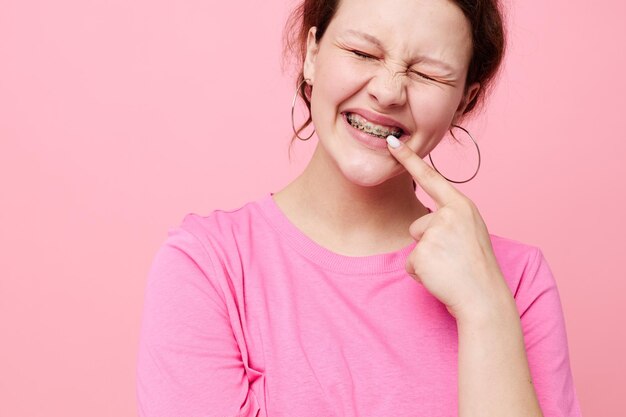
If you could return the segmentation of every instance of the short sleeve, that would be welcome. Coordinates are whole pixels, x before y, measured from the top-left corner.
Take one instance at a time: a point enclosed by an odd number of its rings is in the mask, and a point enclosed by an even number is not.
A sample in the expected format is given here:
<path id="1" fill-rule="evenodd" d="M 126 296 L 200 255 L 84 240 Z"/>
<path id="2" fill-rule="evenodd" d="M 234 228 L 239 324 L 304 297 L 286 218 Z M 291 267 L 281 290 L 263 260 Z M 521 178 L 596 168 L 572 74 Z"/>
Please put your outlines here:
<path id="1" fill-rule="evenodd" d="M 515 297 L 520 315 L 531 376 L 544 417 L 580 417 L 581 413 L 570 366 L 569 352 L 565 321 L 557 285 L 552 272 L 540 248 L 534 248 L 522 277 Z"/>
<path id="2" fill-rule="evenodd" d="M 215 273 L 210 257 L 200 241 L 191 233 L 181 228 L 174 228 L 169 231 L 167 239 L 157 252 L 150 267 L 145 291 L 136 372 L 137 379 L 136 392 L 140 417 L 254 417 L 260 409 L 254 393 L 250 388 L 240 353 L 229 319 L 223 293 L 214 281 Z"/>

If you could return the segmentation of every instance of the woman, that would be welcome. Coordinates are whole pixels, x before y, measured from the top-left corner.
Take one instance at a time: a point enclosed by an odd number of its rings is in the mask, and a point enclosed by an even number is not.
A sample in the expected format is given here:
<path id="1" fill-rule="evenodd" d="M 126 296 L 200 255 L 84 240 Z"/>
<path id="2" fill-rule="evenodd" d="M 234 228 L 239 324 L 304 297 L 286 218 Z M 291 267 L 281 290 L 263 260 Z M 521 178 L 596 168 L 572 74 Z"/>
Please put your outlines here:
<path id="1" fill-rule="evenodd" d="M 501 15 L 494 0 L 357 0 L 323 1 L 305 0 L 292 16 L 301 29 L 294 45 L 302 48 L 302 69 L 296 90 L 306 101 L 319 142 L 304 173 L 283 189 L 231 211 L 216 210 L 207 216 L 188 214 L 179 227 L 170 230 L 152 265 L 146 295 L 138 363 L 138 396 L 141 416 L 509 416 L 580 416 L 570 368 L 565 327 L 556 284 L 541 249 L 490 234 L 474 204 L 421 159 L 434 149 L 447 131 L 457 127 L 482 98 L 503 59 L 504 39 Z M 423 188 L 438 205 L 433 212 L 415 197 L 414 183 Z"/>

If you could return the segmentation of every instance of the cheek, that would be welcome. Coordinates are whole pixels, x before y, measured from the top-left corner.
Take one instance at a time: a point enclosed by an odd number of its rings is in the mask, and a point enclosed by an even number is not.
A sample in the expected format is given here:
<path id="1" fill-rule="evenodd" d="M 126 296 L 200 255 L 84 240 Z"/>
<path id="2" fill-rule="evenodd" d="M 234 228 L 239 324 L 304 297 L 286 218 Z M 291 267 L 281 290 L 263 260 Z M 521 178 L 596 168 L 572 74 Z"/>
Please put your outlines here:
<path id="1" fill-rule="evenodd" d="M 368 77 L 362 67 L 359 67 L 358 63 L 344 57 L 340 58 L 329 56 L 326 59 L 318 60 L 318 65 L 316 69 L 318 76 L 316 82 L 320 84 L 320 90 L 323 90 L 325 97 L 340 99 L 355 93 L 366 82 Z"/>
<path id="2" fill-rule="evenodd" d="M 446 125 L 444 131 L 447 130 L 447 126 L 451 121 L 458 105 L 453 94 L 449 94 L 434 86 L 428 86 L 419 90 L 412 90 L 409 95 L 409 99 L 411 110 L 418 125 L 427 126 L 439 126 Z"/>

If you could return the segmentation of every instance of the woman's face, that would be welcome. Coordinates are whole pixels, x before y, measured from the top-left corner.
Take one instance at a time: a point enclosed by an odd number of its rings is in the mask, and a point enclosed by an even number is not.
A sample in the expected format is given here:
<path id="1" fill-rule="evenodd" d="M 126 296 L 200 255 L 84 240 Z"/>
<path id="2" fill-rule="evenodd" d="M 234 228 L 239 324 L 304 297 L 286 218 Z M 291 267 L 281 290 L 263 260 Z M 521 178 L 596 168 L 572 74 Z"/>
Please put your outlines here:
<path id="1" fill-rule="evenodd" d="M 465 79 L 472 51 L 470 24 L 457 6 L 449 0 L 341 0 L 339 8 L 319 43 L 315 42 L 315 27 L 311 28 L 308 36 L 307 55 L 304 65 L 304 77 L 310 79 L 313 86 L 311 96 L 311 114 L 321 146 L 348 179 L 360 185 L 376 185 L 406 171 L 388 151 L 384 138 L 374 137 L 352 126 L 348 120 L 361 122 L 361 130 L 365 123 L 375 121 L 375 116 L 383 116 L 393 120 L 378 120 L 367 129 L 382 125 L 377 133 L 386 138 L 390 131 L 383 128 L 397 124 L 405 127 L 402 139 L 422 157 L 426 156 L 437 144 L 478 90 L 477 82 L 465 90 Z"/>

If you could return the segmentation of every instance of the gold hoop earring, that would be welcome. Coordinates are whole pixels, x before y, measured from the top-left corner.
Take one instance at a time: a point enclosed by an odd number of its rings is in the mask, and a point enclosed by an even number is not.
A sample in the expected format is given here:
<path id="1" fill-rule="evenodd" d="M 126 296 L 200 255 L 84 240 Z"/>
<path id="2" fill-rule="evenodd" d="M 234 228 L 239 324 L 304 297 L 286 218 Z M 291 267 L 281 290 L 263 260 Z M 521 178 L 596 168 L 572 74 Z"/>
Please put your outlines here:
<path id="1" fill-rule="evenodd" d="M 463 183 L 468 182 L 474 178 L 477 174 L 479 170 L 480 166 L 481 160 L 480 150 L 478 145 L 468 130 L 458 125 L 452 125 L 452 126 L 460 129 L 467 133 L 467 134 L 473 142 L 477 149 L 478 155 L 478 166 L 474 174 L 468 179 L 464 181 L 455 181 L 447 178 L 436 168 L 434 163 L 429 152 L 428 156 L 433 167 L 433 168 L 447 180 L 453 183 Z M 450 128 L 449 131 L 454 138 L 458 140 L 452 131 L 452 128 Z"/>
<path id="2" fill-rule="evenodd" d="M 306 78 L 304 78 L 298 85 L 296 89 L 296 91 L 292 101 L 291 110 L 291 118 L 292 128 L 296 137 L 301 140 L 305 141 L 311 138 L 315 132 L 315 128 L 309 137 L 306 138 L 303 138 L 299 136 L 296 130 L 294 122 L 294 113 L 295 103 L 298 96 L 298 92 L 300 88 L 305 81 L 310 81 L 310 79 Z M 309 109 L 310 116 L 311 118 L 311 114 Z"/>

